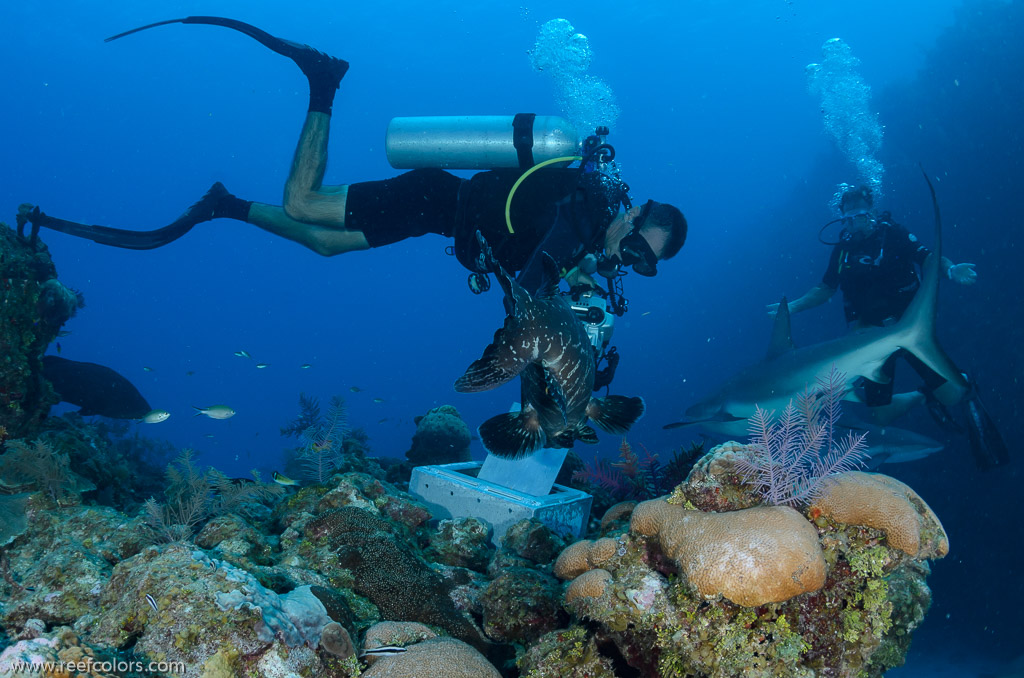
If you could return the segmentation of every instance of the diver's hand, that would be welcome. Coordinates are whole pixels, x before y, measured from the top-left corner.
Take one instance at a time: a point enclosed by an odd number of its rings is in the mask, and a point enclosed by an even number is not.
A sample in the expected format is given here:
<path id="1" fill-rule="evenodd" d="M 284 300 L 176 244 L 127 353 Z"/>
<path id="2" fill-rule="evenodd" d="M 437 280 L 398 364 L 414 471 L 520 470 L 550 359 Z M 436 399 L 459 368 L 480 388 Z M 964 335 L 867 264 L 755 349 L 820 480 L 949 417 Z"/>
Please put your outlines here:
<path id="1" fill-rule="evenodd" d="M 971 285 L 977 283 L 977 272 L 974 270 L 975 264 L 971 263 L 961 263 L 953 265 L 948 269 L 947 274 L 950 280 L 963 285 Z"/>
<path id="2" fill-rule="evenodd" d="M 777 316 L 780 305 L 780 303 L 773 303 L 766 306 L 766 311 L 769 317 L 774 318 Z"/>

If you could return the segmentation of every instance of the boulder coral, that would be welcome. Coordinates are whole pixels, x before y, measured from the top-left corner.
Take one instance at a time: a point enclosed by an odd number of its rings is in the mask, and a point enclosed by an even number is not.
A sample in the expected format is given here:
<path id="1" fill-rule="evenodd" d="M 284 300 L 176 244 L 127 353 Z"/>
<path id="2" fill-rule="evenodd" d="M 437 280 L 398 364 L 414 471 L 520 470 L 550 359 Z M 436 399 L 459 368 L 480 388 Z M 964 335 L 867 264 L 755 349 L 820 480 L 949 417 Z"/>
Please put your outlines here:
<path id="1" fill-rule="evenodd" d="M 639 504 L 633 513 L 631 527 L 634 533 L 657 539 L 663 552 L 675 561 L 692 586 L 704 597 L 721 595 L 742 606 L 754 607 L 773 602 L 781 602 L 803 593 L 819 590 L 824 583 L 826 565 L 815 528 L 793 508 L 772 506 L 758 507 L 719 514 L 694 511 L 657 499 Z"/>
<path id="2" fill-rule="evenodd" d="M 907 485 L 894 478 L 882 474 L 853 471 L 841 474 L 829 479 L 821 496 L 814 501 L 809 511 L 812 517 L 823 516 L 844 524 L 872 527 L 884 531 L 889 545 L 913 557 L 930 558 L 943 558 L 949 551 L 948 537 L 937 516 L 922 498 Z"/>
<path id="3" fill-rule="evenodd" d="M 417 429 L 413 437 L 411 448 L 406 454 L 409 463 L 414 466 L 471 461 L 470 450 L 471 435 L 469 428 L 454 406 L 444 405 L 430 410 L 426 414 L 415 419 Z"/>
<path id="4" fill-rule="evenodd" d="M 615 556 L 620 546 L 616 539 L 606 537 L 595 540 L 580 540 L 566 548 L 559 556 L 553 568 L 553 574 L 560 579 L 572 579 L 592 568 L 601 566 Z"/>
<path id="5" fill-rule="evenodd" d="M 472 647 L 456 639 L 445 637 L 438 637 L 407 646 L 403 652 L 381 658 L 361 674 L 364 678 L 408 678 L 414 676 L 418 678 L 501 678 L 501 674 L 489 663 L 485 657 Z"/>
<path id="6" fill-rule="evenodd" d="M 600 675 L 603 657 L 628 666 L 633 675 L 774 678 L 781 676 L 857 676 L 876 678 L 904 662 L 913 630 L 921 623 L 931 603 L 927 558 L 942 557 L 949 547 L 937 519 L 918 496 L 897 480 L 874 474 L 837 475 L 821 503 L 805 509 L 761 505 L 761 496 L 734 469 L 749 447 L 734 443 L 710 451 L 669 497 L 640 503 L 632 513 L 629 531 L 612 539 L 577 542 L 562 552 L 553 571 L 570 580 L 563 602 L 576 621 L 586 619 L 588 624 L 543 635 L 544 653 L 527 651 L 531 677 Z M 617 547 L 613 557 L 599 564 L 602 542 Z"/>

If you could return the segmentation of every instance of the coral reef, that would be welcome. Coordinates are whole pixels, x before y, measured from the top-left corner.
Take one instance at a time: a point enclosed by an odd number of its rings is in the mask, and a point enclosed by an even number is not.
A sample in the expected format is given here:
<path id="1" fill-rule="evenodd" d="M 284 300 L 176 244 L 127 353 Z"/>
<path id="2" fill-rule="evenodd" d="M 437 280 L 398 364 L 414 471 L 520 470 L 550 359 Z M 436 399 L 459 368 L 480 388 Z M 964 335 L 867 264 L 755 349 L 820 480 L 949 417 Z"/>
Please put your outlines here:
<path id="1" fill-rule="evenodd" d="M 42 376 L 42 356 L 47 346 L 56 339 L 62 326 L 75 312 L 81 304 L 81 296 L 58 283 L 56 269 L 44 244 L 40 240 L 23 237 L 5 224 L 0 223 L 0 357 L 0 425 L 9 437 L 22 437 L 37 429 L 52 405 L 59 401 L 49 383 Z"/>
<path id="2" fill-rule="evenodd" d="M 824 483 L 825 497 L 834 489 L 828 512 L 814 505 L 801 512 L 789 507 L 759 505 L 764 495 L 737 469 L 758 453 L 753 447 L 730 443 L 710 451 L 669 498 L 640 503 L 633 511 L 630 530 L 615 537 L 575 543 L 561 553 L 554 573 L 571 581 L 563 597 L 568 611 L 596 625 L 548 634 L 542 642 L 552 647 L 541 656 L 532 650 L 520 664 L 533 675 L 571 675 L 585 655 L 596 674 L 604 659 L 627 664 L 644 676 L 878 676 L 903 662 L 913 629 L 920 624 L 930 603 L 927 558 L 943 556 L 940 527 L 924 503 L 903 484 L 876 474 L 831 477 Z M 868 524 L 872 517 L 897 505 L 910 506 L 913 525 L 921 525 L 924 546 L 912 556 L 899 537 L 891 542 L 881 527 Z M 842 514 L 849 522 L 837 520 L 840 509 L 857 506 Z"/>
<path id="3" fill-rule="evenodd" d="M 422 641 L 405 647 L 405 651 L 380 658 L 361 675 L 365 678 L 398 678 L 406 676 L 416 676 L 416 678 L 500 678 L 501 674 L 492 666 L 482 654 L 469 645 L 452 638 L 438 637 Z"/>
<path id="4" fill-rule="evenodd" d="M 411 448 L 406 453 L 407 460 L 413 466 L 467 462 L 471 460 L 469 447 L 471 437 L 469 429 L 456 409 L 448 404 L 430 410 L 424 415 L 415 418 L 417 429 L 413 437 Z"/>

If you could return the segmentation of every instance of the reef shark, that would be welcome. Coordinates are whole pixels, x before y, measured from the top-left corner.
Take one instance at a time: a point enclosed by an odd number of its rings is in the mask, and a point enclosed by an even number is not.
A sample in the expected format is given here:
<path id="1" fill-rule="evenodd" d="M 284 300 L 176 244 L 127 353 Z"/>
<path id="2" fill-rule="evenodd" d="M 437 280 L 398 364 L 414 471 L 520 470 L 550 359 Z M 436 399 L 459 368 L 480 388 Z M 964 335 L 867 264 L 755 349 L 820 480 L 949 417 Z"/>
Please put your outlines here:
<path id="1" fill-rule="evenodd" d="M 935 246 L 922 268 L 923 274 L 921 287 L 900 320 L 892 326 L 867 328 L 836 339 L 800 348 L 794 347 L 791 336 L 790 314 L 785 297 L 779 305 L 768 352 L 763 360 L 742 370 L 727 381 L 718 391 L 695 404 L 686 411 L 687 420 L 667 425 L 671 428 L 698 424 L 712 432 L 729 436 L 742 436 L 748 433 L 747 421 L 758 408 L 780 411 L 806 389 L 812 388 L 834 369 L 844 376 L 846 399 L 855 401 L 854 386 L 861 377 L 882 383 L 881 368 L 890 355 L 901 349 L 909 351 L 947 380 L 934 394 L 946 405 L 954 405 L 967 393 L 969 386 L 962 373 L 945 353 L 937 341 L 935 325 L 941 254 L 941 217 L 933 186 L 926 176 L 933 203 L 935 223 Z"/>

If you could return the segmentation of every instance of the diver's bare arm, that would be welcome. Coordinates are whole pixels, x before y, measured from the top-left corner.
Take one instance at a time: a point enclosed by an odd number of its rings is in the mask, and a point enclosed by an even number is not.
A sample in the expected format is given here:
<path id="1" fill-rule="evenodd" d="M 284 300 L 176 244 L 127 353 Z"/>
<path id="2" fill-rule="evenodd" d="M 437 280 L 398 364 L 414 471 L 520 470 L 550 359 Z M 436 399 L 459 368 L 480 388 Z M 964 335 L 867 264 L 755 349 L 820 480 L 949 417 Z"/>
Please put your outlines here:
<path id="1" fill-rule="evenodd" d="M 334 228 L 344 228 L 345 204 L 347 185 L 328 187 L 322 185 L 326 167 L 330 122 L 331 118 L 326 113 L 311 111 L 307 114 L 298 143 L 284 191 L 284 209 L 288 216 L 299 221 Z"/>
<path id="2" fill-rule="evenodd" d="M 820 283 L 799 298 L 789 303 L 789 309 L 791 313 L 795 313 L 807 310 L 818 306 L 826 302 L 835 294 L 836 290 L 822 283 Z"/>
<path id="3" fill-rule="evenodd" d="M 369 244 L 361 231 L 347 231 L 342 229 L 325 227 L 298 221 L 289 217 L 282 207 L 253 202 L 248 215 L 248 222 L 253 224 L 268 232 L 294 241 L 323 256 L 331 256 L 351 251 L 369 249 Z"/>

